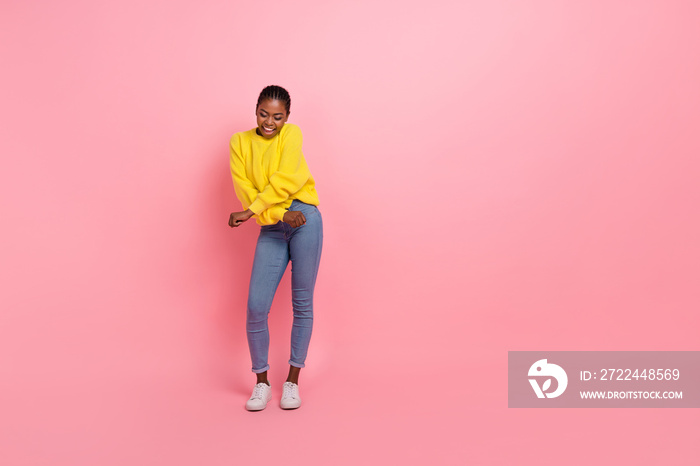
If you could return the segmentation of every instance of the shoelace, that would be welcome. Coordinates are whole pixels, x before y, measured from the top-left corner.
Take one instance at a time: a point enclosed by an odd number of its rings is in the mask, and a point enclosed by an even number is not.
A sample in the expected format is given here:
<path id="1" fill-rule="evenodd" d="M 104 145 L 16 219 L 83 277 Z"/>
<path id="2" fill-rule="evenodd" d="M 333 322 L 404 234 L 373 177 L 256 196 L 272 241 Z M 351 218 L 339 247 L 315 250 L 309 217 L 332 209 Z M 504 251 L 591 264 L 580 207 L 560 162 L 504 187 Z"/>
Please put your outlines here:
<path id="1" fill-rule="evenodd" d="M 296 386 L 291 383 L 285 382 L 284 386 L 283 387 L 283 398 L 296 398 L 296 392 L 295 387 Z"/>
<path id="2" fill-rule="evenodd" d="M 264 383 L 259 383 L 255 385 L 253 393 L 251 397 L 251 399 L 263 399 L 263 395 L 265 388 L 268 385 Z"/>

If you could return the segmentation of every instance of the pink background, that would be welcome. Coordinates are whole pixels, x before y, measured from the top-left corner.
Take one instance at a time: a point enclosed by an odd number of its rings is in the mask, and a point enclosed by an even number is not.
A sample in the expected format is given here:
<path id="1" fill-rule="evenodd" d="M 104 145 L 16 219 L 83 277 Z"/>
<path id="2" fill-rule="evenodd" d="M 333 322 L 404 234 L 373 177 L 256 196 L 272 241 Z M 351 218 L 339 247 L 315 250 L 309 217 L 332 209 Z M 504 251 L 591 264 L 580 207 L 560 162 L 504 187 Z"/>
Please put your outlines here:
<path id="1" fill-rule="evenodd" d="M 699 201 L 700 9 L 697 2 L 559 1 L 342 1 L 119 1 L 3 1 L 0 14 L 2 199 L 2 312 L 0 316 L 0 447 L 5 465 L 264 464 L 698 464 L 697 409 L 523 410 L 507 409 L 507 350 L 698 350 L 700 255 Z M 274 397 L 265 412 L 249 413 L 243 407 L 254 382 L 245 336 L 245 301 L 258 227 L 252 221 L 237 230 L 227 227 L 229 212 L 240 210 L 228 168 L 228 140 L 234 132 L 253 128 L 257 94 L 268 84 L 284 85 L 292 95 L 291 122 L 303 128 L 305 155 L 318 185 L 326 238 L 316 290 L 314 336 L 300 382 L 303 407 L 283 412 L 277 405 L 286 373 L 291 322 L 289 269 L 280 286 L 271 314 L 270 376 Z"/>

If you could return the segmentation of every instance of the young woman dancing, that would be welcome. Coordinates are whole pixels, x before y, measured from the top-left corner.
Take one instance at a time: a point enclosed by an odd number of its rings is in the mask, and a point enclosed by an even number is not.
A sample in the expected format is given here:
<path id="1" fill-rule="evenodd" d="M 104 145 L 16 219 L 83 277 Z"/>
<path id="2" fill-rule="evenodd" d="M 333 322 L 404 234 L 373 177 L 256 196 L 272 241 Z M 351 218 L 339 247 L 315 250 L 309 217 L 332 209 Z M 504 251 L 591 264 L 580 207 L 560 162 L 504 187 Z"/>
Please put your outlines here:
<path id="1" fill-rule="evenodd" d="M 288 91 L 278 86 L 268 86 L 260 93 L 256 107 L 257 127 L 252 129 L 234 134 L 230 141 L 230 165 L 235 192 L 244 210 L 231 213 L 229 223 L 230 227 L 237 227 L 255 215 L 260 228 L 250 280 L 247 306 L 246 329 L 253 370 L 258 379 L 245 408 L 251 411 L 263 410 L 271 397 L 271 387 L 267 379 L 269 341 L 268 316 L 276 290 L 290 260 L 292 264 L 292 296 L 293 318 L 289 375 L 282 388 L 281 409 L 294 409 L 301 405 L 298 382 L 300 369 L 304 367 L 313 326 L 313 294 L 322 251 L 323 225 L 315 183 L 302 152 L 302 135 L 298 126 L 286 123 L 289 116 L 291 100 Z"/>

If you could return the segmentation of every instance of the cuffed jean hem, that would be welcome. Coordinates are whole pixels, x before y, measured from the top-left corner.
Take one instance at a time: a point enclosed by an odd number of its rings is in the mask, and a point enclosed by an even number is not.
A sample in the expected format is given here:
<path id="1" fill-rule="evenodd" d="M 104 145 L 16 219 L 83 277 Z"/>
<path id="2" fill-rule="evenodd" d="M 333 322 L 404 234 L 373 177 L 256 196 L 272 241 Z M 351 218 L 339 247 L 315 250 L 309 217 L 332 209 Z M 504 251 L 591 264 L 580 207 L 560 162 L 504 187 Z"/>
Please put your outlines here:
<path id="1" fill-rule="evenodd" d="M 304 368 L 305 366 L 305 364 L 303 363 L 298 363 L 294 362 L 291 360 L 289 360 L 289 364 L 292 366 L 300 368 Z"/>
<path id="2" fill-rule="evenodd" d="M 266 365 L 265 368 L 258 370 L 252 369 L 252 372 L 257 373 L 262 373 L 267 371 L 268 369 L 269 371 L 269 365 Z"/>

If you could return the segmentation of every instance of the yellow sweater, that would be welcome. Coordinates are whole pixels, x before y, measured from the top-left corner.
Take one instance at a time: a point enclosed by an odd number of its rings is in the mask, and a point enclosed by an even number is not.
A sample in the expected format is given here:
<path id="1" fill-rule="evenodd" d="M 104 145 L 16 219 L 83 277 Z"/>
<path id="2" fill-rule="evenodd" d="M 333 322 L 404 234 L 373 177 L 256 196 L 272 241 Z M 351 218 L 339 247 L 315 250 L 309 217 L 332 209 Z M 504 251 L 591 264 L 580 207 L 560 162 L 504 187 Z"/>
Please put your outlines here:
<path id="1" fill-rule="evenodd" d="M 259 225 L 272 225 L 281 220 L 295 198 L 305 203 L 318 206 L 319 202 L 314 180 L 310 172 L 302 152 L 302 133 L 297 125 L 286 123 L 275 137 L 268 139 L 256 134 L 256 128 L 234 134 L 230 141 L 230 166 L 236 194 L 242 205 L 244 210 L 249 209 L 254 213 Z"/>

